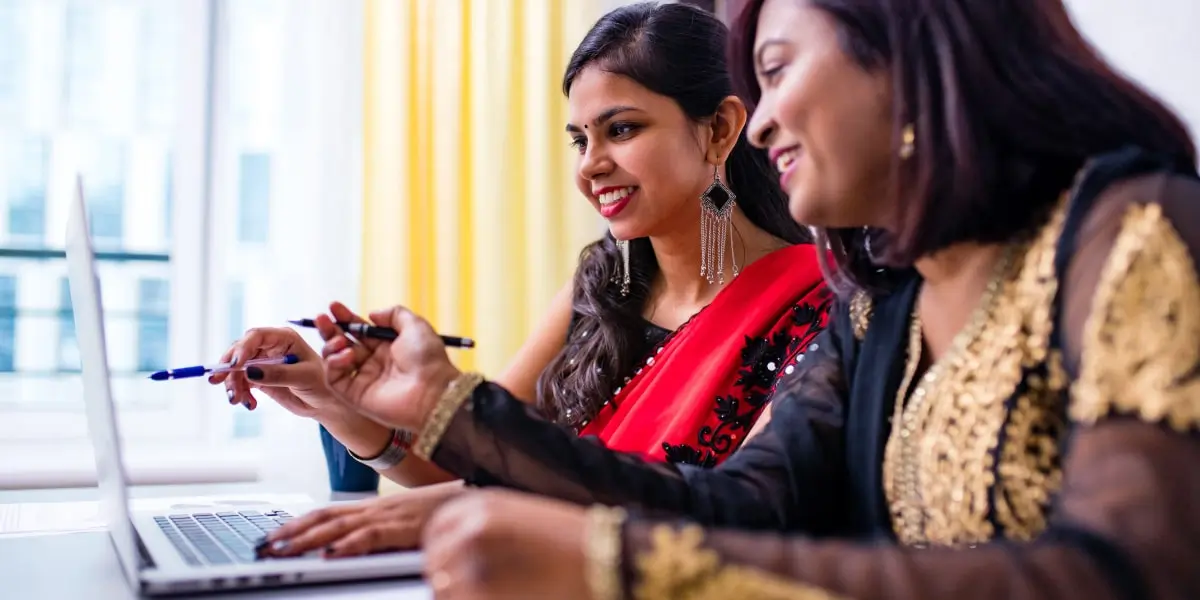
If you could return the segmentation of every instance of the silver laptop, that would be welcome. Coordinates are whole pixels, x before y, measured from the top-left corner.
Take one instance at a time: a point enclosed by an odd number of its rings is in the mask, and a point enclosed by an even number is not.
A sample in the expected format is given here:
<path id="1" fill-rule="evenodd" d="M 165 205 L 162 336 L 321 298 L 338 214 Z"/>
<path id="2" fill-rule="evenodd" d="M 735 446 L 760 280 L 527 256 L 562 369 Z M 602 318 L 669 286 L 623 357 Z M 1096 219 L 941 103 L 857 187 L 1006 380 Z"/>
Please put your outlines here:
<path id="1" fill-rule="evenodd" d="M 111 392 L 100 289 L 87 222 L 82 180 L 77 178 L 75 196 L 69 210 L 66 246 L 69 283 L 81 361 L 88 426 L 95 453 L 101 509 L 121 565 L 130 583 L 143 595 L 160 595 L 418 575 L 422 565 L 421 552 L 397 552 L 357 558 L 330 560 L 309 556 L 285 559 L 255 560 L 253 546 L 259 538 L 285 521 L 319 505 L 264 507 L 254 510 L 231 510 L 222 512 L 157 514 L 130 510 L 119 432 Z"/>

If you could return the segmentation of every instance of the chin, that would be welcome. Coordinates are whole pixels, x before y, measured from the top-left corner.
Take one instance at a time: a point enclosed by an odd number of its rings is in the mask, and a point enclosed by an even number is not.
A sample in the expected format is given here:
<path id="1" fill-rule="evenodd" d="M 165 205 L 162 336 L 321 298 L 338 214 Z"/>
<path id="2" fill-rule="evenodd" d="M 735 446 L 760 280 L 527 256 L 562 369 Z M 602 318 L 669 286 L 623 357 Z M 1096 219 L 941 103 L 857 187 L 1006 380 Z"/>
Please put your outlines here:
<path id="1" fill-rule="evenodd" d="M 641 228 L 637 227 L 633 223 L 610 222 L 609 226 L 609 230 L 615 239 L 620 240 L 630 240 L 646 236 L 641 232 Z"/>
<path id="2" fill-rule="evenodd" d="M 815 202 L 811 195 L 794 193 L 789 196 L 788 209 L 790 215 L 793 220 L 799 224 L 805 226 L 825 226 L 826 220 L 822 217 L 826 211 L 821 210 L 819 203 Z"/>

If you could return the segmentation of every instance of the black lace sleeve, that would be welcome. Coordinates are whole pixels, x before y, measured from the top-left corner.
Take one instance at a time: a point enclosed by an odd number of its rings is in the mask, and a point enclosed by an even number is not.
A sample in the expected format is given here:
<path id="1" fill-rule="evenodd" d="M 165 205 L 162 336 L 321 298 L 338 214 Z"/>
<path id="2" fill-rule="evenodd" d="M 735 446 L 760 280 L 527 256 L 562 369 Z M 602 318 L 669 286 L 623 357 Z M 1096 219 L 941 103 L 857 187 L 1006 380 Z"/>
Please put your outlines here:
<path id="1" fill-rule="evenodd" d="M 831 517 L 841 487 L 843 400 L 846 392 L 839 353 L 839 336 L 832 326 L 818 338 L 818 349 L 809 353 L 803 365 L 781 384 L 773 402 L 773 418 L 763 431 L 718 468 L 708 469 L 649 462 L 637 456 L 609 451 L 593 439 L 583 438 L 544 421 L 497 385 L 482 384 L 452 419 L 432 458 L 436 465 L 479 485 L 502 485 L 583 504 L 596 503 L 631 507 L 649 513 L 686 514 L 705 523 L 755 528 L 798 529 L 819 533 L 832 526 Z"/>
<path id="2" fill-rule="evenodd" d="M 1029 542 L 996 541 L 979 547 L 919 549 L 889 544 L 819 541 L 811 537 L 712 529 L 638 518 L 623 526 L 623 580 L 632 598 L 920 599 L 925 600 L 1022 598 L 1080 600 L 1154 598 L 1181 600 L 1200 597 L 1200 511 L 1194 501 L 1200 497 L 1200 311 L 1200 287 L 1196 260 L 1200 253 L 1200 183 L 1190 178 L 1157 175 L 1113 186 L 1084 219 L 1063 280 L 1065 352 L 1070 374 L 1069 415 L 1074 432 L 1064 450 L 1063 481 L 1045 532 Z"/>

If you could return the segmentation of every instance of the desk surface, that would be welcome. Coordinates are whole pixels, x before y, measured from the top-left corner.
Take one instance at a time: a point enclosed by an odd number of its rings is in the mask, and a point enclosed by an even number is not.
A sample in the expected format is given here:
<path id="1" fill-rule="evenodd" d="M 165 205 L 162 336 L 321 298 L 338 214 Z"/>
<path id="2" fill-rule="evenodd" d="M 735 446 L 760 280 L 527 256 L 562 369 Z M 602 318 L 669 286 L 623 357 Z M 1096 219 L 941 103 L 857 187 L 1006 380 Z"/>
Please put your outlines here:
<path id="1" fill-rule="evenodd" d="M 0 577 L 7 596 L 10 591 L 13 598 L 85 598 L 101 600 L 137 598 L 124 578 L 106 532 L 91 532 L 0 538 Z M 413 579 L 298 587 L 224 594 L 205 598 L 308 598 L 420 600 L 432 598 L 423 581 Z M 224 486 L 158 486 L 133 489 L 133 497 L 162 497 L 265 492 L 262 487 L 251 485 Z M 96 489 L 39 490 L 0 492 L 0 503 L 68 501 L 96 499 Z M 356 495 L 334 494 L 332 500 L 351 499 Z M 314 499 L 322 500 L 317 494 L 310 494 Z"/>

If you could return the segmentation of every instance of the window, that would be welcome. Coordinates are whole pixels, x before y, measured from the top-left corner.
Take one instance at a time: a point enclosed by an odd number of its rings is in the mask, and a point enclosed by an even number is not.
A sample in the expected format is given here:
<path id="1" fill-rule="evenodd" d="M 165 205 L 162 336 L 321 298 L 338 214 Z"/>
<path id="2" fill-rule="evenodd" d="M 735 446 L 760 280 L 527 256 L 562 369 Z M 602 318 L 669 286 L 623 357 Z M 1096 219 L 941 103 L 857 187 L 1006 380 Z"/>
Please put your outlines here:
<path id="1" fill-rule="evenodd" d="M 9 276 L 0 276 L 0 371 L 9 372 L 14 371 L 15 336 L 16 306 L 16 278 Z"/>
<path id="2" fill-rule="evenodd" d="M 239 242 L 258 243 L 267 241 L 268 209 L 270 194 L 270 157 L 261 153 L 244 153 L 239 158 L 239 201 L 238 222 Z"/>
<path id="3" fill-rule="evenodd" d="M 137 370 L 146 372 L 169 369 L 166 359 L 169 354 L 169 335 L 168 326 L 169 294 L 168 282 L 162 279 L 144 279 L 139 281 L 137 324 Z"/>
<path id="4" fill-rule="evenodd" d="M 110 97 L 119 102 L 122 84 L 129 84 L 128 70 L 117 68 L 123 47 L 106 43 L 106 33 L 116 33 L 123 25 L 116 7 L 86 0 L 71 0 L 66 3 L 61 37 L 65 59 L 65 83 L 64 96 L 66 100 L 67 120 L 71 126 L 82 127 L 100 125 L 109 113 L 105 109 L 128 110 L 128 104 L 103 100 Z"/>
<path id="5" fill-rule="evenodd" d="M 22 93 L 24 88 L 26 66 L 29 62 L 27 52 L 24 18 L 24 13 L 20 4 L 9 1 L 0 1 L 0 121 L 12 121 L 23 103 Z"/>
<path id="6" fill-rule="evenodd" d="M 292 420 L 284 411 L 231 409 L 218 391 L 201 380 L 149 382 L 145 371 L 213 362 L 247 326 L 270 325 L 320 310 L 331 297 L 355 301 L 358 209 L 345 199 L 359 197 L 361 50 L 361 6 L 338 0 L 0 0 L 0 455 L 32 457 L 22 461 L 0 461 L 0 486 L 87 484 L 79 473 L 93 472 L 79 374 L 80 359 L 63 250 L 66 211 L 76 173 L 82 173 L 102 292 L 111 384 L 122 427 L 128 471 L 136 482 L 148 472 L 186 482 L 192 477 L 241 479 L 256 475 L 261 451 L 287 447 L 289 459 L 302 444 L 321 445 L 314 427 L 267 427 L 273 413 Z M 300 437 L 261 443 L 290 429 Z M 287 462 L 271 456 L 266 465 Z"/>
<path id="7" fill-rule="evenodd" d="M 174 176 L 173 163 L 169 154 L 166 158 L 164 169 L 163 196 L 162 200 L 163 204 L 162 239 L 164 247 L 171 242 L 174 213 L 173 207 L 174 201 Z"/>
<path id="8" fill-rule="evenodd" d="M 90 160 L 82 165 L 81 169 L 84 180 L 88 209 L 90 231 L 97 249 L 121 248 L 123 243 L 125 191 L 125 148 L 121 143 L 110 140 L 103 140 L 94 144 L 91 148 Z"/>
<path id="9" fill-rule="evenodd" d="M 10 241 L 15 244 L 42 246 L 45 229 L 46 207 L 46 187 L 48 160 L 48 146 L 41 136 L 29 138 L 9 146 L 5 161 L 13 166 L 6 188 L 8 211 L 8 232 Z"/>
<path id="10" fill-rule="evenodd" d="M 81 368 L 78 343 L 74 320 L 72 299 L 70 293 L 69 283 L 66 277 L 60 278 L 59 295 L 58 328 L 59 332 L 58 343 L 57 370 L 61 372 L 79 372 Z"/>

